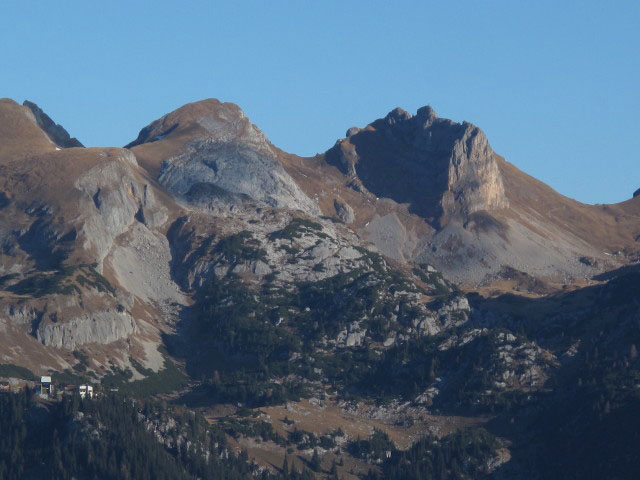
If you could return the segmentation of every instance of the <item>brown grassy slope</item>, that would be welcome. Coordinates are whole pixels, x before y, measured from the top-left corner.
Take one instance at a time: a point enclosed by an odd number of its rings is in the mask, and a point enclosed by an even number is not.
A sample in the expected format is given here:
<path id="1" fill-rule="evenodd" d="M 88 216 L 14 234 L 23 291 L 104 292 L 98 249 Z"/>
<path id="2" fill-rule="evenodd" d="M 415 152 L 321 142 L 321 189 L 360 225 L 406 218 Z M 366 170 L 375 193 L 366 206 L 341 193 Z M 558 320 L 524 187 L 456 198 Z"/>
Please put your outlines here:
<path id="1" fill-rule="evenodd" d="M 520 170 L 512 164 L 500 158 L 499 164 L 505 186 L 505 191 L 510 203 L 510 209 L 514 212 L 524 212 L 537 218 L 546 223 L 550 223 L 562 230 L 567 230 L 592 245 L 608 252 L 623 250 L 630 252 L 637 252 L 640 246 L 636 239 L 640 233 L 640 198 L 631 199 L 621 203 L 606 205 L 588 205 L 561 195 L 550 187 Z"/>
<path id="2" fill-rule="evenodd" d="M 38 154 L 51 151 L 55 151 L 55 145 L 49 139 L 44 131 L 38 126 L 32 113 L 29 109 L 20 105 L 11 99 L 5 98 L 0 98 L 0 162 L 4 162 L 7 159 L 13 159 L 28 155 Z"/>
<path id="3" fill-rule="evenodd" d="M 117 159 L 120 163 L 127 154 L 127 150 L 116 147 L 74 148 L 59 149 L 53 144 L 35 122 L 30 110 L 9 99 L 0 99 L 0 191 L 5 192 L 12 200 L 24 205 L 30 204 L 35 201 L 60 208 L 59 212 L 71 218 L 77 214 L 76 210 L 81 192 L 74 187 L 75 181 L 96 166 L 103 165 Z M 155 178 L 150 178 L 146 171 L 138 167 L 132 162 L 127 162 L 127 168 L 133 173 L 155 184 Z M 172 211 L 174 202 L 161 190 L 155 190 L 155 194 Z"/>
<path id="4" fill-rule="evenodd" d="M 9 99 L 0 99 L 0 190 L 6 192 L 15 200 L 29 202 L 37 200 L 42 203 L 57 202 L 75 196 L 73 182 L 84 172 L 96 165 L 121 154 L 122 148 L 77 148 L 61 149 L 50 141 L 43 130 L 38 127 L 30 110 Z"/>
<path id="5" fill-rule="evenodd" d="M 35 200 L 44 203 L 52 202 L 57 203 L 71 200 L 80 193 L 73 187 L 73 182 L 80 176 L 98 164 L 106 162 L 122 154 L 122 149 L 116 148 L 101 148 L 75 148 L 42 152 L 38 154 L 28 154 L 21 157 L 9 157 L 3 156 L 0 164 L 3 174 L 0 182 L 1 188 L 12 193 L 16 199 Z"/>

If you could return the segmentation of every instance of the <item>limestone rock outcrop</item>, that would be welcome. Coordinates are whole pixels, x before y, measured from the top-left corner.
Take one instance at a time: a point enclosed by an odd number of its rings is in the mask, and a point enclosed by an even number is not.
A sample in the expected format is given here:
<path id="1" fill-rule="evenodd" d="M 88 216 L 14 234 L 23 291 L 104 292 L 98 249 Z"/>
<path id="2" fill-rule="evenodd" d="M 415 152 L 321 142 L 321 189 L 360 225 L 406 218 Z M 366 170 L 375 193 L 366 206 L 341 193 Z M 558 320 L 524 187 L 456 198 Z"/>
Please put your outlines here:
<path id="1" fill-rule="evenodd" d="M 346 203 L 338 199 L 334 199 L 334 205 L 338 218 L 347 224 L 353 223 L 355 219 L 355 213 L 352 207 Z"/>
<path id="2" fill-rule="evenodd" d="M 85 313 L 77 317 L 67 319 L 60 323 L 47 323 L 40 325 L 36 332 L 36 338 L 47 346 L 72 350 L 79 346 L 93 343 L 108 344 L 127 337 L 135 332 L 135 324 L 131 316 L 125 312 L 121 313 L 104 311 Z"/>
<path id="3" fill-rule="evenodd" d="M 362 130 L 350 129 L 347 138 L 340 140 L 327 155 L 328 160 L 336 165 L 346 174 L 361 181 L 366 189 L 377 196 L 390 198 L 399 203 L 409 203 L 412 211 L 426 218 L 435 225 L 445 224 L 454 216 L 467 216 L 478 211 L 490 211 L 508 207 L 509 203 L 504 192 L 504 186 L 495 155 L 485 135 L 478 127 L 466 122 L 461 124 L 445 119 L 438 118 L 432 108 L 428 106 L 420 108 L 415 116 L 399 108 L 394 109 L 386 117 L 376 120 Z"/>
<path id="4" fill-rule="evenodd" d="M 159 164 L 157 180 L 179 199 L 189 200 L 192 188 L 198 187 L 198 201 L 203 203 L 203 196 L 208 192 L 200 186 L 207 184 L 218 188 L 210 191 L 213 196 L 219 196 L 220 190 L 233 195 L 244 195 L 257 202 L 272 207 L 300 210 L 308 214 L 319 215 L 321 210 L 300 188 L 278 161 L 277 152 L 259 128 L 252 124 L 239 107 L 230 103 L 222 103 L 216 100 L 209 100 L 186 106 L 155 121 L 141 131 L 137 139 L 126 148 L 142 147 L 146 144 L 155 142 L 159 144 L 177 142 L 176 154 L 169 156 L 161 155 L 153 159 Z"/>
<path id="5" fill-rule="evenodd" d="M 0 316 L 14 325 L 20 325 L 29 329 L 31 334 L 44 346 L 72 350 L 86 344 L 107 344 L 127 338 L 136 332 L 137 327 L 131 312 L 133 297 L 125 292 L 118 292 L 94 270 L 90 267 L 83 266 L 58 275 L 55 283 L 51 282 L 47 288 L 45 280 L 49 274 L 37 274 L 22 280 L 17 286 L 8 288 L 20 293 L 22 297 L 17 299 L 3 298 L 0 308 Z"/>
<path id="6" fill-rule="evenodd" d="M 99 265 L 112 248 L 116 238 L 126 232 L 135 222 L 139 222 L 151 228 L 161 226 L 167 219 L 167 209 L 156 201 L 154 194 L 149 185 L 142 182 L 131 170 L 137 167 L 135 156 L 130 151 L 122 149 L 79 177 L 74 184 L 75 188 L 82 192 L 80 209 L 79 242 L 83 243 L 85 249 L 94 251 Z"/>
<path id="7" fill-rule="evenodd" d="M 180 198 L 184 198 L 195 185 L 204 183 L 215 186 L 232 194 L 245 195 L 256 201 L 273 207 L 295 209 L 314 214 L 319 214 L 320 210 L 301 190 L 278 163 L 274 155 L 267 150 L 262 151 L 243 144 L 221 142 L 216 139 L 208 139 L 203 141 L 195 141 L 188 146 L 186 152 L 166 160 L 160 175 L 159 180 L 169 191 Z"/>

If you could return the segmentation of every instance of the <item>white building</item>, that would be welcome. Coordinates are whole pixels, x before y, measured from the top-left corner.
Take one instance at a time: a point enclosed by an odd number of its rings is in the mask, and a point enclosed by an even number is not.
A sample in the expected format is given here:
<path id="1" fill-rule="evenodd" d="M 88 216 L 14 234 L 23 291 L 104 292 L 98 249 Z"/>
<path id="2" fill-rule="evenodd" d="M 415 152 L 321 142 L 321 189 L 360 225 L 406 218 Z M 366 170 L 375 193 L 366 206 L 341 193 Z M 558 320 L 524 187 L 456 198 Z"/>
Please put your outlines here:
<path id="1" fill-rule="evenodd" d="M 40 388 L 40 396 L 44 397 L 48 397 L 54 394 L 54 387 L 50 376 L 43 376 L 41 377 Z"/>
<path id="2" fill-rule="evenodd" d="M 93 398 L 94 393 L 93 392 L 93 386 L 89 385 L 80 385 L 79 388 L 79 392 L 80 396 L 84 399 L 86 397 Z"/>

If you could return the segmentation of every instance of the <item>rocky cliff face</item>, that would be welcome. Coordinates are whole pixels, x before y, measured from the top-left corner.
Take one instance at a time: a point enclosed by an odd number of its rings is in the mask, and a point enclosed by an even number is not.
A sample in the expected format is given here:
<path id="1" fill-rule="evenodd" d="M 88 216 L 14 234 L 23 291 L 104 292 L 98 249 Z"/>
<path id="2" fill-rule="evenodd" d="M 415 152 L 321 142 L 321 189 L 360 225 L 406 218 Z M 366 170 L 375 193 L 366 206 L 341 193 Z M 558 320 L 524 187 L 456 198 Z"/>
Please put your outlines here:
<path id="1" fill-rule="evenodd" d="M 465 217 L 477 211 L 491 211 L 508 207 L 509 203 L 505 195 L 503 183 L 495 156 L 483 132 L 478 128 L 468 123 L 458 124 L 449 120 L 438 118 L 432 108 L 427 106 L 419 109 L 415 117 L 398 107 L 385 117 L 373 122 L 363 129 L 352 128 L 347 133 L 347 138 L 340 140 L 328 153 L 327 158 L 342 169 L 345 173 L 378 197 L 388 197 L 399 203 L 410 203 L 410 210 L 426 218 L 436 226 L 440 227 L 456 216 Z"/>
<path id="2" fill-rule="evenodd" d="M 278 208 L 286 208 L 300 210 L 310 214 L 320 214 L 318 206 L 307 197 L 279 163 L 274 149 L 262 132 L 252 124 L 236 105 L 210 100 L 194 105 L 189 105 L 152 123 L 141 131 L 137 140 L 127 146 L 131 148 L 148 143 L 157 142 L 154 161 L 160 165 L 158 176 L 159 182 L 173 194 L 181 199 L 190 201 L 197 190 L 198 202 L 202 204 L 207 194 L 206 184 L 217 188 L 209 190 L 214 202 L 222 192 L 233 195 L 244 195 L 260 204 Z M 157 148 L 176 141 L 181 145 L 175 155 L 168 156 Z"/>
<path id="3" fill-rule="evenodd" d="M 78 177 L 73 185 L 81 194 L 79 201 L 80 218 L 78 224 L 79 241 L 85 249 L 95 252 L 95 258 L 101 268 L 103 260 L 113 247 L 115 239 L 127 231 L 135 223 L 140 223 L 151 229 L 162 226 L 168 219 L 167 208 L 157 202 L 151 186 L 136 175 L 138 167 L 135 157 L 129 150 L 117 150 L 113 155 L 105 156 L 101 162 Z"/>
<path id="4" fill-rule="evenodd" d="M 193 193 L 192 189 L 198 189 L 202 192 L 201 185 L 212 185 L 232 194 L 245 195 L 257 202 L 270 206 L 280 208 L 298 209 L 310 214 L 319 214 L 319 209 L 297 186 L 278 163 L 273 154 L 267 151 L 261 151 L 242 144 L 220 142 L 216 139 L 209 139 L 202 141 L 195 141 L 187 146 L 187 151 L 176 157 L 169 158 L 164 161 L 159 180 L 171 193 L 181 198 L 188 198 Z"/>
<path id="5" fill-rule="evenodd" d="M 137 328 L 131 313 L 133 305 L 133 297 L 122 291 L 117 290 L 91 266 L 77 266 L 55 271 L 34 272 L 6 277 L 2 280 L 2 289 L 5 293 L 0 302 L 1 315 L 5 323 L 24 326 L 43 346 L 73 350 L 87 344 L 107 344 L 129 337 Z"/>
<path id="6" fill-rule="evenodd" d="M 494 153 L 484 133 L 475 125 L 438 118 L 431 107 L 422 107 L 414 116 L 399 108 L 363 128 L 352 127 L 321 159 L 340 170 L 340 177 L 325 169 L 324 175 L 346 188 L 334 189 L 354 210 L 356 221 L 354 228 L 386 255 L 400 261 L 415 261 L 433 264 L 455 282 L 478 284 L 491 281 L 505 267 L 564 283 L 589 276 L 636 258 L 639 212 L 631 203 L 600 207 L 584 205 L 562 196 L 526 175 Z M 626 252 L 625 257 L 609 254 L 612 250 Z M 308 187 L 315 191 L 323 188 L 318 184 Z M 335 215 L 339 216 L 340 200 L 335 207 Z M 303 184 L 310 184 L 305 178 L 296 178 Z M 579 259 L 594 259 L 588 263 Z"/>

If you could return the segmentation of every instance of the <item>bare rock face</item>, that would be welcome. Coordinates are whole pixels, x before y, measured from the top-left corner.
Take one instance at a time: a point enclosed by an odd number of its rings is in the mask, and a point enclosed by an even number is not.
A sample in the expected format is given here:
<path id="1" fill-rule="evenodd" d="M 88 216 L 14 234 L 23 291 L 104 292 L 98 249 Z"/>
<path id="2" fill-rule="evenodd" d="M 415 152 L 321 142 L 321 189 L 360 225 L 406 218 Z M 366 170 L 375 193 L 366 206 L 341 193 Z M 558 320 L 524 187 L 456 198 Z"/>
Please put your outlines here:
<path id="1" fill-rule="evenodd" d="M 14 325 L 19 325 L 26 329 L 44 346 L 72 350 L 82 345 L 91 344 L 108 344 L 128 337 L 137 331 L 136 324 L 130 312 L 133 305 L 132 296 L 124 292 L 117 292 L 104 278 L 99 276 L 91 267 L 86 266 L 68 270 L 66 274 L 58 274 L 56 285 L 48 291 L 32 287 L 23 287 L 22 298 L 3 298 L 0 304 L 0 316 Z M 36 274 L 31 277 L 32 285 L 37 285 L 50 274 Z M 28 285 L 28 280 L 24 280 L 17 285 Z"/>
<path id="2" fill-rule="evenodd" d="M 640 189 L 637 189 L 633 194 L 633 198 L 638 197 L 636 196 L 640 196 Z"/>
<path id="3" fill-rule="evenodd" d="M 179 197 L 185 197 L 195 184 L 209 184 L 236 195 L 245 195 L 254 200 L 273 207 L 295 209 L 311 214 L 319 214 L 319 209 L 300 189 L 279 164 L 274 155 L 242 144 L 220 142 L 214 139 L 191 143 L 186 152 L 179 156 L 168 159 L 164 164 L 159 180 L 170 192 Z"/>
<path id="4" fill-rule="evenodd" d="M 69 319 L 62 323 L 47 323 L 40 326 L 36 332 L 36 338 L 47 346 L 72 350 L 81 345 L 93 343 L 108 344 L 127 337 L 136 331 L 135 324 L 131 316 L 125 312 L 121 313 L 105 311 L 88 313 Z"/>
<path id="5" fill-rule="evenodd" d="M 120 150 L 118 154 L 89 170 L 75 181 L 74 187 L 82 193 L 79 201 L 82 220 L 78 236 L 85 249 L 94 251 L 99 265 L 113 246 L 114 240 L 129 229 L 134 223 L 139 222 L 150 228 L 162 225 L 167 219 L 166 208 L 156 202 L 153 192 L 147 184 L 141 183 L 139 178 L 131 173 L 137 166 L 136 159 L 130 151 Z"/>
<path id="6" fill-rule="evenodd" d="M 24 100 L 23 105 L 31 110 L 35 117 L 37 123 L 47 134 L 52 141 L 60 147 L 64 148 L 79 147 L 84 147 L 82 143 L 75 138 L 70 137 L 69 133 L 60 125 L 55 123 L 45 112 L 34 103 L 27 100 Z"/>
<path id="7" fill-rule="evenodd" d="M 346 203 L 338 199 L 334 199 L 334 205 L 338 218 L 344 222 L 348 224 L 352 223 L 355 219 L 355 213 L 352 207 Z"/>
<path id="8" fill-rule="evenodd" d="M 244 194 L 235 194 L 210 183 L 203 182 L 193 183 L 184 197 L 189 204 L 196 206 L 213 214 L 222 215 L 245 213 L 256 209 L 260 206 L 248 196 Z"/>
<path id="9" fill-rule="evenodd" d="M 216 100 L 209 100 L 186 106 L 159 119 L 143 129 L 136 140 L 126 147 L 132 148 L 145 143 L 171 141 L 179 137 L 183 141 L 179 154 L 162 159 L 158 180 L 175 196 L 188 201 L 193 187 L 198 185 L 198 203 L 206 203 L 202 197 L 207 191 L 201 184 L 208 184 L 218 188 L 211 190 L 212 195 L 219 197 L 220 189 L 234 195 L 244 195 L 257 202 L 273 207 L 299 210 L 312 215 L 320 215 L 320 209 L 300 188 L 279 163 L 275 149 L 258 127 L 252 124 L 239 107 L 230 103 L 222 103 Z"/>
<path id="10" fill-rule="evenodd" d="M 427 106 L 419 109 L 415 117 L 398 107 L 384 118 L 375 121 L 362 130 L 350 129 L 348 137 L 339 141 L 327 155 L 328 160 L 339 167 L 345 174 L 360 180 L 366 189 L 377 196 L 390 198 L 399 203 L 410 203 L 411 210 L 438 226 L 445 224 L 454 216 L 464 217 L 478 211 L 490 211 L 507 207 L 508 203 L 495 155 L 484 133 L 473 125 L 465 122 L 461 124 L 449 120 L 437 118 L 432 108 Z"/>

